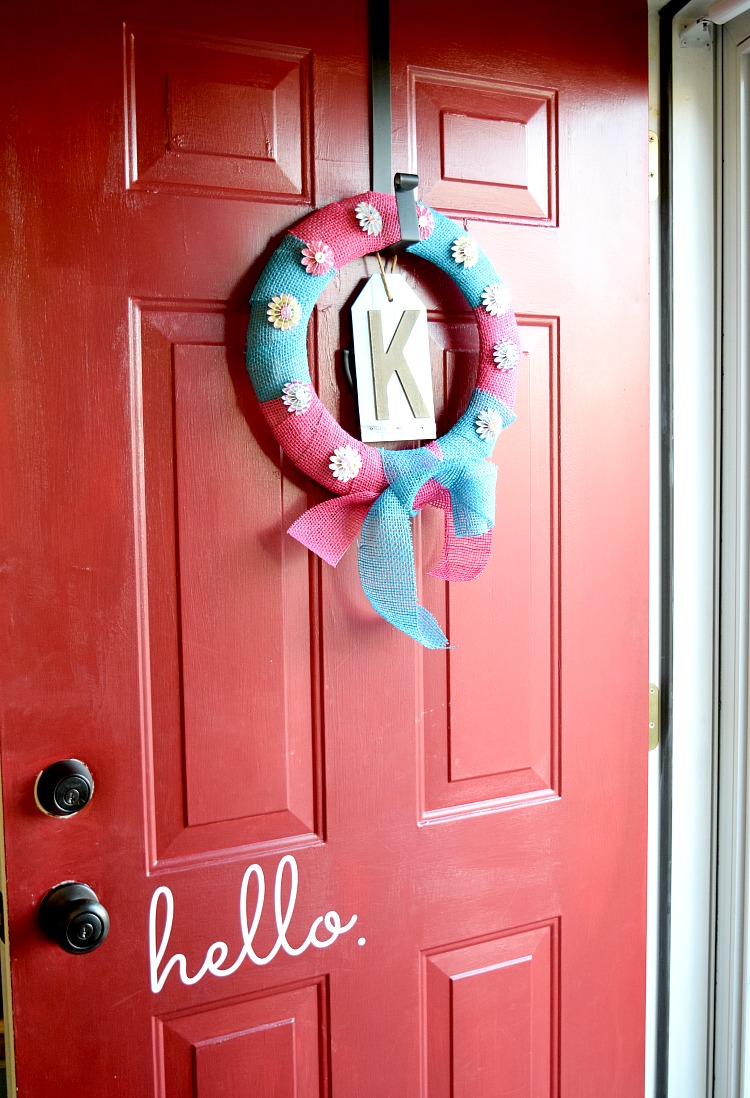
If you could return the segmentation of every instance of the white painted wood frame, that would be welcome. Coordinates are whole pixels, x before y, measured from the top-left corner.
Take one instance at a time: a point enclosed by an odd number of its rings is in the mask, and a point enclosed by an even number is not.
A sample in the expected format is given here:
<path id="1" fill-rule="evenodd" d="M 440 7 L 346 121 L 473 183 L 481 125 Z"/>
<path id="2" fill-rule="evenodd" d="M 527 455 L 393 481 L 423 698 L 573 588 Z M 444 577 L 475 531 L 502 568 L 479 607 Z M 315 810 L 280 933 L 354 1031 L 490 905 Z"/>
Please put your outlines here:
<path id="1" fill-rule="evenodd" d="M 734 19 L 750 10 L 750 0 L 717 0 L 708 8 L 708 18 L 713 22 L 717 24 L 724 24 Z"/>
<path id="2" fill-rule="evenodd" d="M 669 979 L 661 1022 L 667 1025 L 668 1098 L 707 1098 L 711 1093 L 713 1070 L 713 988 L 716 716 L 715 643 L 718 497 L 716 487 L 717 404 L 715 363 L 716 247 L 715 218 L 715 47 L 695 44 L 695 37 L 683 31 L 701 12 L 684 11 L 674 19 L 672 46 L 672 251 L 673 497 L 673 616 L 671 754 L 671 828 L 668 961 Z"/>
<path id="3" fill-rule="evenodd" d="M 720 719 L 719 726 L 715 1069 L 714 1098 L 746 1098 L 750 1093 L 750 1060 L 748 983 L 750 979 L 750 905 L 748 901 L 750 837 L 748 726 L 748 659 L 750 534 L 750 359 L 748 352 L 748 312 L 750 241 L 748 210 L 750 190 L 750 132 L 750 13 L 723 27 L 718 103 L 721 122 L 721 208 L 721 332 L 720 358 L 722 382 L 721 493 L 721 561 L 719 654 Z"/>
<path id="4" fill-rule="evenodd" d="M 658 143 L 661 126 L 659 52 L 660 21 L 656 9 L 649 12 L 648 36 L 649 56 L 649 132 L 656 136 L 657 146 L 650 150 L 650 166 L 656 169 L 655 177 L 649 181 L 650 257 L 650 361 L 651 365 L 650 396 L 650 497 L 649 520 L 650 525 L 649 588 L 649 683 L 659 684 L 661 672 L 661 547 L 659 534 L 661 523 L 661 401 L 659 361 L 660 339 L 660 240 L 658 158 Z M 660 750 L 658 746 L 649 753 L 648 780 L 648 849 L 645 1098 L 656 1098 L 656 1067 L 658 1020 L 659 933 L 660 771 Z"/>

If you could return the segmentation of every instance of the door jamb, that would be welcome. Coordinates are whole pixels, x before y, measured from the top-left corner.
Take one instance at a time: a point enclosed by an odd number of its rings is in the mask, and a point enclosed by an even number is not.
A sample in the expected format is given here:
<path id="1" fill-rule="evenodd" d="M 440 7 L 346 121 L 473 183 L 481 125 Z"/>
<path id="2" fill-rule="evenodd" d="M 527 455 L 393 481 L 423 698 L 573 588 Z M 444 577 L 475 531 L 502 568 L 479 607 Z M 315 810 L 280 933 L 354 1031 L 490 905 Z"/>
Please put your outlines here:
<path id="1" fill-rule="evenodd" d="M 716 633 L 717 399 L 714 365 L 716 295 L 714 49 L 710 38 L 698 46 L 681 41 L 680 28 L 704 16 L 708 3 L 673 0 L 661 10 L 660 261 L 661 301 L 660 332 L 661 448 L 660 493 L 662 507 L 660 565 L 661 670 L 660 825 L 660 908 L 655 1093 L 661 1097 L 704 1098 L 711 1090 L 713 1063 L 714 902 L 716 709 L 715 640 Z"/>
<path id="2" fill-rule="evenodd" d="M 750 573 L 750 408 L 747 296 L 750 289 L 750 234 L 748 204 L 750 141 L 746 134 L 750 95 L 750 14 L 744 14 L 723 27 L 722 71 L 717 93 L 717 105 L 723 136 L 721 161 L 717 160 L 720 191 L 722 254 L 718 269 L 721 282 L 718 359 L 722 380 L 721 487 L 721 582 L 719 596 L 719 687 L 721 702 L 719 721 L 718 814 L 719 858 L 717 869 L 715 1095 L 725 1098 L 741 1098 L 750 1078 L 747 984 L 750 973 L 750 865 L 750 822 L 748 728 L 750 609 L 747 604 Z"/>

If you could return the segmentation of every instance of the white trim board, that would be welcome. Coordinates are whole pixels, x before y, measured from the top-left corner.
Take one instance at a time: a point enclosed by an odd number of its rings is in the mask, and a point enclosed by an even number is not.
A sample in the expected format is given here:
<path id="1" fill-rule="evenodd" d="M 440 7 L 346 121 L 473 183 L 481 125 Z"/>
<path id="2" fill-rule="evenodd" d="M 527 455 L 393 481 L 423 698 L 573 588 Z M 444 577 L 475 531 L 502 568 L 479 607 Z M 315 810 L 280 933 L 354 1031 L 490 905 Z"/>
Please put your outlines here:
<path id="1" fill-rule="evenodd" d="M 750 140 L 747 126 L 750 108 L 750 14 L 724 27 L 718 112 L 722 122 L 722 258 L 721 330 L 722 422 L 721 455 L 722 476 L 720 624 L 720 700 L 719 740 L 717 930 L 715 1057 L 715 1098 L 743 1098 L 750 1093 L 750 1078 L 747 995 L 749 974 L 750 917 L 748 860 L 750 827 L 748 736 L 748 676 L 750 533 L 750 397 L 747 300 L 749 291 L 750 233 L 748 211 Z"/>
<path id="2" fill-rule="evenodd" d="M 672 303 L 673 343 L 673 624 L 671 745 L 672 749 L 672 818 L 668 1032 L 668 1077 L 670 1098 L 707 1098 L 712 1080 L 713 979 L 714 751 L 714 721 L 715 515 L 715 355 L 714 102 L 715 50 L 681 46 L 680 27 L 691 20 L 680 12 L 673 26 L 672 58 L 673 270 Z"/>
<path id="3" fill-rule="evenodd" d="M 718 0 L 708 8 L 708 19 L 717 24 L 724 24 L 735 19 L 750 10 L 750 0 Z"/>
<path id="4" fill-rule="evenodd" d="M 656 193 L 650 195 L 649 214 L 650 230 L 650 459 L 649 656 L 649 682 L 659 684 L 661 676 L 661 542 L 661 399 L 659 358 L 660 351 L 660 213 L 657 179 Z M 647 907 L 646 1011 L 645 1098 L 656 1098 L 659 957 L 658 953 L 660 877 L 660 791 L 661 751 L 658 746 L 649 752 L 648 775 L 648 856 Z M 660 81 L 659 58 L 660 21 L 656 11 L 650 11 L 648 22 L 649 56 L 649 131 L 660 137 Z"/>

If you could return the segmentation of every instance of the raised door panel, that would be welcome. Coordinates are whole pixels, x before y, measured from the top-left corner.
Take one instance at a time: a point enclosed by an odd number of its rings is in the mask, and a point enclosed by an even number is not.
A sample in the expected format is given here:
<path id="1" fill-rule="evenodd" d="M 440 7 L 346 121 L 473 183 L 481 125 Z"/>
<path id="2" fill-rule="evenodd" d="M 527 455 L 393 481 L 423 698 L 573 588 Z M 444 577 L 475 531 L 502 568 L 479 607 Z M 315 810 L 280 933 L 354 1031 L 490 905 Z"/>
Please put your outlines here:
<path id="1" fill-rule="evenodd" d="M 559 324 L 555 318 L 519 317 L 523 354 L 516 405 L 517 421 L 502 434 L 493 456 L 499 467 L 496 522 L 491 560 L 483 576 L 470 584 L 443 584 L 424 576 L 423 589 L 428 606 L 439 606 L 454 647 L 442 657 L 423 659 L 421 732 L 424 766 L 422 818 L 428 820 L 554 795 L 559 786 L 560 747 L 559 650 Z M 438 403 L 453 417 L 470 392 L 477 334 L 469 320 L 434 313 L 432 330 Z M 422 516 L 424 545 L 440 544 L 440 519 L 428 513 Z"/>
<path id="2" fill-rule="evenodd" d="M 411 167 L 420 174 L 420 194 L 424 201 L 454 216 L 464 214 L 485 219 L 549 225 L 557 222 L 557 95 L 553 89 L 525 86 L 471 75 L 408 66 L 408 117 Z"/>
<path id="3" fill-rule="evenodd" d="M 317 710 L 315 574 L 304 551 L 284 530 L 306 501 L 306 491 L 280 471 L 278 449 L 260 450 L 254 437 L 265 437 L 264 425 L 246 383 L 242 350 L 246 316 L 209 303 L 140 304 L 133 309 L 135 457 L 138 480 L 136 506 L 143 519 L 139 559 L 144 611 L 140 621 L 144 678 L 143 719 L 153 777 L 151 783 L 156 860 L 191 857 L 283 839 L 307 842 L 319 835 L 322 816 L 321 730 Z"/>
<path id="4" fill-rule="evenodd" d="M 423 958 L 425 1058 L 427 1084 L 425 1098 L 556 1098 L 559 1094 L 558 1056 L 559 1052 L 559 927 L 556 921 L 426 953 Z"/>
<path id="5" fill-rule="evenodd" d="M 329 1071 L 328 1050 L 319 1038 L 327 1010 L 327 984 L 322 980 L 293 988 L 273 990 L 260 996 L 209 1006 L 194 1012 L 184 1012 L 156 1019 L 154 1025 L 156 1052 L 158 1098 L 225 1098 L 228 1094 L 253 1098 L 326 1098 Z"/>
<path id="6" fill-rule="evenodd" d="M 311 115 L 310 58 L 308 50 L 238 40 L 196 36 L 150 27 L 125 27 L 125 57 L 129 186 L 133 187 L 302 203 L 310 200 L 312 153 L 310 142 L 313 128 Z"/>

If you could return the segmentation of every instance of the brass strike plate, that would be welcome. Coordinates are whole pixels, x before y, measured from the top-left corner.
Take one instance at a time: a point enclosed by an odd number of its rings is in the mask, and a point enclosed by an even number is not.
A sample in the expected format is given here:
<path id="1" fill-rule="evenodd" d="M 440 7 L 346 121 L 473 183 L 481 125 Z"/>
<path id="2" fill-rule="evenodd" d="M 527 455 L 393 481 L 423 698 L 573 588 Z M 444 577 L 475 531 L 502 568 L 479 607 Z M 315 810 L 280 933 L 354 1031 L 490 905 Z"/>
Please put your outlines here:
<path id="1" fill-rule="evenodd" d="M 648 189 L 649 201 L 655 201 L 659 195 L 659 139 L 657 134 L 654 130 L 649 130 L 648 135 Z"/>
<path id="2" fill-rule="evenodd" d="M 649 751 L 653 750 L 659 745 L 660 739 L 660 706 L 659 701 L 660 697 L 658 687 L 653 684 L 649 684 L 649 710 L 648 741 Z"/>

